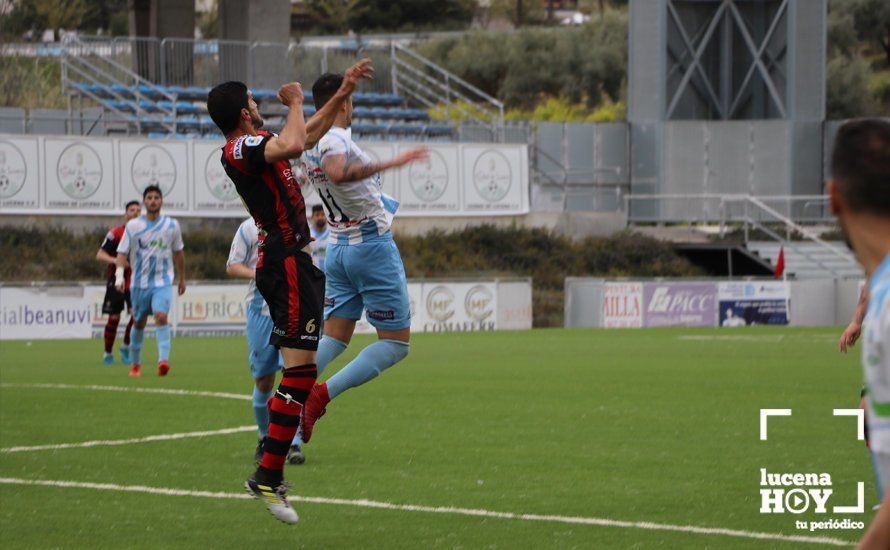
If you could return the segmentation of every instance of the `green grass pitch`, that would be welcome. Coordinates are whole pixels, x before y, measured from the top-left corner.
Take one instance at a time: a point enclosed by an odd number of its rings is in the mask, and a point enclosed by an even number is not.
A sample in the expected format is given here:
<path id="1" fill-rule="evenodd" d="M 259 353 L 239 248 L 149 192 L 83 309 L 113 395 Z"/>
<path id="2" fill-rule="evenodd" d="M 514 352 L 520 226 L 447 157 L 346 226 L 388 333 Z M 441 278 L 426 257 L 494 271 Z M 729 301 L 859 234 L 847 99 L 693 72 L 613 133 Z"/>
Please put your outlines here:
<path id="1" fill-rule="evenodd" d="M 855 482 L 866 481 L 866 514 L 846 517 L 869 522 L 876 499 L 869 460 L 851 417 L 833 417 L 832 408 L 856 408 L 861 377 L 857 350 L 844 357 L 835 350 L 839 329 L 756 328 L 733 331 L 704 329 L 600 330 L 539 330 L 524 332 L 415 335 L 409 358 L 366 386 L 349 391 L 330 405 L 306 450 L 307 464 L 286 469 L 293 495 L 528 514 L 595 518 L 856 541 L 861 531 L 806 532 L 795 529 L 795 520 L 826 519 L 816 514 L 760 515 L 760 467 L 773 472 L 830 472 L 839 504 L 855 504 Z M 171 376 L 159 379 L 151 366 L 156 356 L 154 340 L 146 340 L 143 378 L 130 379 L 125 367 L 101 365 L 101 341 L 2 342 L 0 354 L 0 478 L 83 482 L 241 494 L 245 477 L 252 471 L 253 432 L 111 446 L 8 452 L 9 447 L 115 440 L 252 425 L 251 401 L 215 397 L 34 387 L 38 384 L 178 389 L 249 394 L 251 387 L 243 338 L 174 338 Z M 1 483 L 0 488 L 0 543 L 6 548 L 545 548 L 770 548 L 819 547 L 811 543 L 651 529 L 628 525 L 593 525 L 363 507 L 348 503 L 294 503 L 302 519 L 296 527 L 276 523 L 258 501 Z M 759 441 L 760 408 L 792 408 L 794 416 L 771 421 L 768 441 Z M 356 336 L 352 346 L 324 373 L 326 378 L 371 340 Z"/>

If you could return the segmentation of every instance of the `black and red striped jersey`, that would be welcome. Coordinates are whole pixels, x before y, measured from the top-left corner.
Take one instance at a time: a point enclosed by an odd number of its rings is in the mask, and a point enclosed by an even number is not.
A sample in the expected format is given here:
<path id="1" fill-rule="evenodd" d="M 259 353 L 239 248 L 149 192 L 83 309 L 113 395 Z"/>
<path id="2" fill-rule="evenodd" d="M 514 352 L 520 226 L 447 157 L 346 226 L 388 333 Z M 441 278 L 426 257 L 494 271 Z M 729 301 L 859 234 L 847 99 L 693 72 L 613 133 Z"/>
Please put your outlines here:
<path id="1" fill-rule="evenodd" d="M 306 216 L 304 198 L 299 184 L 293 173 L 290 163 L 286 160 L 269 163 L 265 161 L 264 154 L 265 146 L 274 135 L 266 131 L 259 131 L 257 135 L 244 135 L 229 141 L 224 147 L 220 161 L 259 229 L 259 248 L 258 267 L 262 266 L 264 260 L 277 261 L 306 246 L 312 241 Z"/>
<path id="2" fill-rule="evenodd" d="M 125 230 L 125 224 L 110 229 L 103 241 L 100 248 L 114 258 L 117 254 L 117 249 Z M 116 266 L 113 264 L 108 264 L 106 271 L 106 278 L 109 284 L 114 284 L 116 277 Z M 125 268 L 125 286 L 129 289 L 131 274 L 131 267 Z"/>

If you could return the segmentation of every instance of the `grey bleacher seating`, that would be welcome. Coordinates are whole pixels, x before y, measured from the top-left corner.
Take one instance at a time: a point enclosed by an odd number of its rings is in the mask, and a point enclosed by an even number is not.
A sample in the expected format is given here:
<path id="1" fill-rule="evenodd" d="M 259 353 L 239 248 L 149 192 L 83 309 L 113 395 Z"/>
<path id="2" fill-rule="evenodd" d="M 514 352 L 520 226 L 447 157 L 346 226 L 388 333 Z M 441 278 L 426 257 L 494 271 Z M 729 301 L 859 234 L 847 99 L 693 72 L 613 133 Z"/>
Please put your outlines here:
<path id="1" fill-rule="evenodd" d="M 22 134 L 27 132 L 27 123 L 25 109 L 17 107 L 0 107 L 0 133 L 17 134 Z"/>

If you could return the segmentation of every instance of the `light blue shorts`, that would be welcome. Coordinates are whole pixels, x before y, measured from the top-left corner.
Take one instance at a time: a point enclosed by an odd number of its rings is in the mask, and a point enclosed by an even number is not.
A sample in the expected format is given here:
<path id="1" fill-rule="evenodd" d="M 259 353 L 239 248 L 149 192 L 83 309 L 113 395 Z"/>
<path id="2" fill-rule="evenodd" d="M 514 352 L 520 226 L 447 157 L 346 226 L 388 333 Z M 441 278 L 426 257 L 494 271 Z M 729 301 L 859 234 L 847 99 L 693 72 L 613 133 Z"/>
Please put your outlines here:
<path id="1" fill-rule="evenodd" d="M 326 283 L 324 305 L 325 320 L 332 316 L 355 320 L 361 319 L 362 309 L 366 311 L 368 322 L 375 327 L 384 330 L 399 330 L 410 327 L 410 304 L 404 267 L 397 247 L 390 233 L 386 234 L 358 244 L 346 245 L 329 243 L 325 263 Z"/>
<path id="2" fill-rule="evenodd" d="M 247 307 L 246 335 L 248 344 L 251 375 L 255 380 L 269 375 L 273 375 L 283 368 L 283 363 L 279 351 L 269 343 L 270 337 L 273 327 L 272 317 L 263 314 L 261 308 Z"/>
<path id="3" fill-rule="evenodd" d="M 161 286 L 163 287 L 145 288 L 130 288 L 131 293 L 132 309 L 134 319 L 138 321 L 143 321 L 150 315 L 160 313 L 168 314 L 171 306 L 172 298 L 172 286 Z"/>

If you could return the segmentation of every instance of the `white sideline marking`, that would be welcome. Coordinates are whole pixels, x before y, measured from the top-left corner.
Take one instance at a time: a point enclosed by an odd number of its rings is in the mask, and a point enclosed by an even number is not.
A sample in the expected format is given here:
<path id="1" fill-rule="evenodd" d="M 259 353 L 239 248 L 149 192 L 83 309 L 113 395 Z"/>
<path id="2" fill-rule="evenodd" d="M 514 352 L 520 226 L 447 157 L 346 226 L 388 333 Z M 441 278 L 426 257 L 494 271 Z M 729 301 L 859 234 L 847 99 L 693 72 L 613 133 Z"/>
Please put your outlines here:
<path id="1" fill-rule="evenodd" d="M 24 446 L 0 448 L 0 453 L 11 453 L 46 450 L 54 450 L 103 446 L 115 446 L 160 441 L 164 441 L 238 433 L 256 430 L 256 425 L 208 431 L 200 431 L 170 434 L 165 434 L 135 438 L 115 440 L 96 440 L 77 443 L 55 444 L 32 446 Z"/>
<path id="2" fill-rule="evenodd" d="M 102 391 L 110 391 L 144 393 L 149 393 L 174 395 L 212 397 L 228 399 L 249 400 L 253 399 L 250 395 L 229 393 L 175 389 L 130 387 L 91 385 L 53 384 L 31 384 L 1 383 L 0 387 L 7 388 L 25 388 L 48 389 L 72 389 Z"/>
<path id="3" fill-rule="evenodd" d="M 683 335 L 677 336 L 677 340 L 696 341 L 740 341 L 763 342 L 782 342 L 784 339 L 784 335 L 778 335 Z"/>
<path id="4" fill-rule="evenodd" d="M 448 514 L 527 521 L 550 522 L 690 533 L 752 539 L 806 543 L 839 546 L 852 546 L 852 542 L 839 539 L 824 537 L 787 535 L 720 528 L 711 528 L 688 525 L 678 525 L 616 520 L 603 518 L 529 514 L 515 513 L 453 507 L 439 507 L 419 505 L 402 505 L 379 501 L 297 496 L 291 496 L 289 501 L 413 512 Z M 171 496 L 185 496 L 240 500 L 254 498 L 247 494 L 239 493 L 199 491 L 131 485 L 105 484 L 84 482 L 44 480 L 35 480 L 16 478 L 0 478 L 2 484 L 75 488 L 142 493 Z"/>

